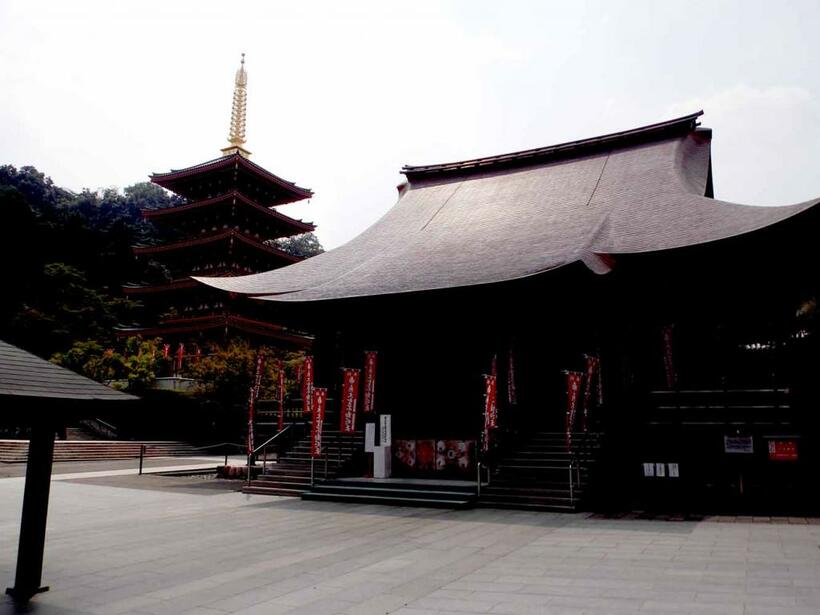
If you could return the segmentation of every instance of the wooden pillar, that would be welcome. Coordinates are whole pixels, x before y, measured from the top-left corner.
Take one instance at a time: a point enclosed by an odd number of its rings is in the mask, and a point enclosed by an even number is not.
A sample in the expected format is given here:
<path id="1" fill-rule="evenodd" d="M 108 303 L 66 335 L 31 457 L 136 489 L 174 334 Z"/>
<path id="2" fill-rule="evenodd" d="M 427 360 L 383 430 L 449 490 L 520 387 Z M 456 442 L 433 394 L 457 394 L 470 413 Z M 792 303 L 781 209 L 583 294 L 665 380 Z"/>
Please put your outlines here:
<path id="1" fill-rule="evenodd" d="M 42 568 L 43 563 L 50 484 L 53 458 L 55 427 L 49 422 L 32 427 L 27 466 L 15 583 L 14 587 L 6 590 L 17 602 L 26 602 L 36 593 L 47 591 L 48 587 L 41 586 Z"/>

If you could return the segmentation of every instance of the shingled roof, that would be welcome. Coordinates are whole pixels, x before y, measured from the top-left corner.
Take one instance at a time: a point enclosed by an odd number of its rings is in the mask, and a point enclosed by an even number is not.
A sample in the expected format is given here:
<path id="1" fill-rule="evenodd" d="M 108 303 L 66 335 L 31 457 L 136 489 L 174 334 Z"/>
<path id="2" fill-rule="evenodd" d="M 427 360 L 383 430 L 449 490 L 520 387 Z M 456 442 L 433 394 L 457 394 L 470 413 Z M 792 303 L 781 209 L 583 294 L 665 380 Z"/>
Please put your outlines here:
<path id="1" fill-rule="evenodd" d="M 17 347 L 0 340 L 0 399 L 22 398 L 79 401 L 101 401 L 108 402 L 138 400 L 133 396 L 120 392 L 42 359 Z"/>
<path id="2" fill-rule="evenodd" d="M 395 206 L 367 230 L 343 246 L 285 268 L 247 276 L 196 279 L 217 288 L 269 300 L 301 302 L 421 291 L 493 283 L 535 275 L 580 261 L 597 273 L 609 272 L 610 255 L 659 251 L 712 242 L 754 231 L 786 219 L 816 205 L 820 199 L 783 207 L 746 206 L 711 198 L 711 131 L 696 126 L 700 112 L 658 124 L 545 148 L 442 165 L 404 167 L 408 182 Z"/>

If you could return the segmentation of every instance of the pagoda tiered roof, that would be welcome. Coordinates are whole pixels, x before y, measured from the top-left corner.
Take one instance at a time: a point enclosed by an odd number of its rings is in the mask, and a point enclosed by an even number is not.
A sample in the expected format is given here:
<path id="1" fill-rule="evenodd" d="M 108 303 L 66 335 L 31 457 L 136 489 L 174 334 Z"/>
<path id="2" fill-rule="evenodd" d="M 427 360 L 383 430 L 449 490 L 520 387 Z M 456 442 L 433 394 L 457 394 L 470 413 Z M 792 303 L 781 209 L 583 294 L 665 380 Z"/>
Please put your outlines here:
<path id="1" fill-rule="evenodd" d="M 311 190 L 300 187 L 293 183 L 279 177 L 241 155 L 234 153 L 203 163 L 165 173 L 153 173 L 150 178 L 152 182 L 190 200 L 209 199 L 216 195 L 233 190 L 240 190 L 247 197 L 264 206 L 280 205 L 310 198 L 313 194 Z"/>
<path id="2" fill-rule="evenodd" d="M 147 209 L 142 212 L 144 218 L 159 223 L 167 223 L 175 220 L 180 216 L 187 216 L 194 212 L 200 212 L 225 203 L 237 203 L 260 215 L 272 223 L 284 229 L 284 234 L 277 235 L 281 237 L 314 231 L 316 227 L 314 224 L 287 216 L 267 206 L 261 205 L 236 190 L 225 193 L 211 198 L 160 209 Z"/>
<path id="3" fill-rule="evenodd" d="M 234 314 L 227 313 L 219 314 L 169 319 L 155 326 L 130 328 L 126 327 L 119 328 L 117 333 L 122 336 L 135 335 L 140 335 L 148 337 L 159 336 L 181 335 L 215 330 L 220 331 L 234 330 L 253 335 L 257 335 L 278 340 L 300 348 L 308 347 L 312 341 L 312 337 L 289 329 L 283 326 Z"/>
<path id="4" fill-rule="evenodd" d="M 135 295 L 155 293 L 178 290 L 201 287 L 201 285 L 192 278 L 186 278 L 174 280 L 170 282 L 157 284 L 143 285 L 134 284 L 122 286 L 123 292 L 127 295 Z"/>
<path id="5" fill-rule="evenodd" d="M 294 263 L 302 260 L 284 251 L 262 242 L 255 238 L 235 229 L 227 229 L 216 232 L 151 246 L 138 246 L 133 249 L 135 255 L 146 255 L 171 252 L 218 243 L 234 239 L 256 250 L 279 258 L 290 263 Z"/>

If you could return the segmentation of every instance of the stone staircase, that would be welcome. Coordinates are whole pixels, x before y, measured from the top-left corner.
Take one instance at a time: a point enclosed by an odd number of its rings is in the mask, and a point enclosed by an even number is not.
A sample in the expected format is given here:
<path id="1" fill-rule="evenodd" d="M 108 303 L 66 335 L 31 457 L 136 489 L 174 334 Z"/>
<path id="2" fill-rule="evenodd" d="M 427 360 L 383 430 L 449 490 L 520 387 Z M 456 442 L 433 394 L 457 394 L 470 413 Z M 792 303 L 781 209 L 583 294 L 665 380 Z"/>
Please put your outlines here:
<path id="1" fill-rule="evenodd" d="M 457 509 L 472 507 L 476 502 L 476 484 L 470 481 L 442 481 L 399 479 L 340 479 L 318 483 L 312 488 L 301 495 L 306 500 L 332 501 L 336 502 Z"/>
<path id="2" fill-rule="evenodd" d="M 141 445 L 146 445 L 146 457 L 185 456 L 194 456 L 203 454 L 188 443 L 176 441 L 147 441 L 141 442 L 127 441 L 69 440 L 56 440 L 54 451 L 54 462 L 77 461 L 94 461 L 139 458 Z M 21 463 L 27 461 L 28 449 L 28 440 L 0 440 L 0 463 Z"/>
<path id="3" fill-rule="evenodd" d="M 281 454 L 276 462 L 266 464 L 266 470 L 242 490 L 245 493 L 271 495 L 300 496 L 310 488 L 311 461 L 310 450 L 310 436 L 309 432 L 299 438 L 289 450 Z M 314 461 L 314 476 L 318 481 L 337 477 L 341 469 L 353 456 L 362 453 L 364 446 L 364 431 L 358 431 L 353 434 L 342 434 L 337 430 L 325 429 L 323 433 L 323 449 L 325 456 Z"/>
<path id="4" fill-rule="evenodd" d="M 529 439 L 503 456 L 494 468 L 489 485 L 482 488 L 478 505 L 486 507 L 573 512 L 578 509 L 589 482 L 590 473 L 596 462 L 602 436 L 597 433 L 573 433 L 572 452 L 566 450 L 565 432 L 538 431 L 533 433 Z"/>

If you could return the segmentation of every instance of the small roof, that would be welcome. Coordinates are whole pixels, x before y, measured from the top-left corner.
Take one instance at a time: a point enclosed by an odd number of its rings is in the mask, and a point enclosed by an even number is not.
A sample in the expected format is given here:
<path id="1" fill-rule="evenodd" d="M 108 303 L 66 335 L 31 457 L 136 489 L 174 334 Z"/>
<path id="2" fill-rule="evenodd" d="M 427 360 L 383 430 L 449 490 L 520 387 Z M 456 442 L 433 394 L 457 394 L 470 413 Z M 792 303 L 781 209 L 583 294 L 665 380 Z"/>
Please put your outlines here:
<path id="1" fill-rule="evenodd" d="M 137 397 L 123 393 L 40 358 L 17 347 L 0 340 L 0 399 L 23 398 L 47 400 L 96 401 L 112 402 L 119 401 L 136 401 Z"/>
<path id="2" fill-rule="evenodd" d="M 447 164 L 404 167 L 408 182 L 401 188 L 398 202 L 382 218 L 347 244 L 288 267 L 253 275 L 194 279 L 220 289 L 273 301 L 303 302 L 413 292 L 496 283 L 540 274 L 580 261 L 599 275 L 611 271 L 612 256 L 660 251 L 713 242 L 762 229 L 815 206 L 820 198 L 790 206 L 768 207 L 744 205 L 712 199 L 711 162 L 711 130 L 696 127 L 699 112 L 676 119 L 590 139 L 523 152 Z"/>

